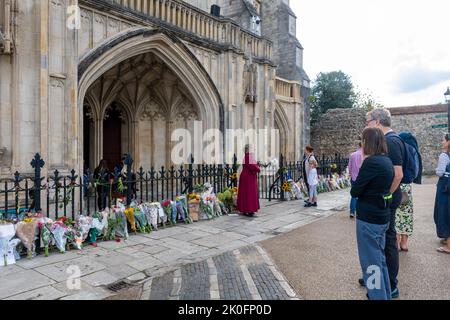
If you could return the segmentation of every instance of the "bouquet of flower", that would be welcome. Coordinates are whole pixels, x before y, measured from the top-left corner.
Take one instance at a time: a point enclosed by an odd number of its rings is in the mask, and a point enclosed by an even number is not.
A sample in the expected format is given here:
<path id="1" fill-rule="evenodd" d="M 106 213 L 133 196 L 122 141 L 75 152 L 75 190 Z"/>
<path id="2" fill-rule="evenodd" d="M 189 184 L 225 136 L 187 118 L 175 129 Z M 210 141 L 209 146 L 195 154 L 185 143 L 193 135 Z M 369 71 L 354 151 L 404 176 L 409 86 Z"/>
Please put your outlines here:
<path id="1" fill-rule="evenodd" d="M 127 222 L 127 217 L 123 211 L 119 210 L 115 212 L 116 224 L 116 237 L 127 239 L 129 238 Z"/>
<path id="2" fill-rule="evenodd" d="M 214 215 L 218 217 L 219 217 L 223 215 L 222 206 L 219 204 L 222 203 L 218 200 L 214 202 Z"/>
<path id="3" fill-rule="evenodd" d="M 67 238 L 66 233 L 68 228 L 64 223 L 60 221 L 55 221 L 51 226 L 50 230 L 53 237 L 54 238 L 56 247 L 59 249 L 60 253 L 64 253 L 66 249 Z"/>
<path id="4" fill-rule="evenodd" d="M 160 203 L 163 209 L 165 214 L 168 218 L 169 223 L 172 225 L 176 224 L 176 216 L 177 214 L 176 207 L 173 206 L 172 201 L 168 200 Z M 174 218 L 174 214 L 175 212 L 175 217 Z M 175 208 L 175 211 L 174 210 Z"/>
<path id="5" fill-rule="evenodd" d="M 130 226 L 131 232 L 135 232 L 134 233 L 137 231 L 136 227 L 135 214 L 134 216 L 135 209 L 131 207 L 124 210 L 124 213 L 127 219 Z"/>
<path id="6" fill-rule="evenodd" d="M 143 233 L 150 232 L 150 230 L 146 215 L 141 206 L 139 206 L 135 208 L 134 214 L 136 223 L 136 227 L 140 233 Z"/>
<path id="7" fill-rule="evenodd" d="M 83 243 L 86 240 L 89 234 L 89 232 L 92 227 L 92 221 L 93 221 L 92 217 L 89 217 L 81 215 L 77 218 L 76 223 L 76 225 L 81 234 Z"/>
<path id="8" fill-rule="evenodd" d="M 189 215 L 188 209 L 187 200 L 185 196 L 181 196 L 176 198 L 176 206 L 179 218 L 184 222 L 187 223 L 192 223 L 192 220 Z"/>
<path id="9" fill-rule="evenodd" d="M 219 198 L 218 204 L 220 207 L 222 214 L 222 215 L 226 215 L 230 213 L 224 203 Z"/>
<path id="10" fill-rule="evenodd" d="M 114 211 L 107 217 L 108 227 L 104 235 L 104 240 L 111 241 L 115 240 L 116 238 L 116 232 L 118 228 L 118 224 L 115 211 Z M 94 228 L 91 229 L 90 241 L 91 243 L 95 243 L 96 242 L 96 238 L 98 234 L 98 229 Z"/>
<path id="11" fill-rule="evenodd" d="M 302 198 L 302 194 L 301 185 L 300 187 L 299 183 L 293 183 L 292 186 L 292 191 L 294 194 L 296 199 L 301 200 Z"/>
<path id="12" fill-rule="evenodd" d="M 211 200 L 208 195 L 208 197 L 204 197 L 200 202 L 200 206 L 199 204 L 200 210 L 200 220 L 208 220 L 213 219 L 213 214 L 214 210 L 212 201 Z"/>
<path id="13" fill-rule="evenodd" d="M 227 188 L 223 193 L 219 193 L 217 196 L 219 200 L 223 203 L 226 209 L 227 210 L 222 210 L 228 213 L 231 213 L 235 211 L 237 206 L 237 202 L 238 188 Z"/>
<path id="14" fill-rule="evenodd" d="M 16 232 L 15 228 L 13 224 L 8 222 L 0 222 L 0 266 L 11 264 L 15 263 L 15 260 L 13 248 L 11 244 L 11 239 L 15 236 Z"/>
<path id="15" fill-rule="evenodd" d="M 152 204 L 144 204 L 145 211 L 149 224 L 154 230 L 158 230 L 159 211 L 158 206 L 154 203 Z"/>
<path id="16" fill-rule="evenodd" d="M 16 233 L 17 237 L 21 240 L 27 251 L 28 258 L 32 258 L 35 253 L 35 239 L 38 235 L 37 230 L 38 232 L 38 218 L 25 218 L 24 220 L 17 223 L 16 228 Z"/>
<path id="17" fill-rule="evenodd" d="M 53 238 L 52 232 L 51 231 L 53 222 L 50 221 L 45 223 L 41 222 L 39 223 L 40 233 L 41 244 L 44 246 L 44 251 L 45 257 L 48 257 L 49 253 L 49 246 L 51 245 Z"/>
<path id="18" fill-rule="evenodd" d="M 70 249 L 69 244 L 72 244 L 73 247 L 79 250 L 83 249 L 82 248 L 82 237 L 81 232 L 74 227 L 73 226 L 69 226 L 66 230 L 66 236 L 68 244 L 67 245 L 67 250 L 69 250 Z"/>
<path id="19" fill-rule="evenodd" d="M 196 198 L 194 199 L 189 200 L 188 205 L 189 214 L 192 219 L 193 222 L 195 222 L 199 221 L 200 202 L 200 201 L 201 200 Z"/>
<path id="20" fill-rule="evenodd" d="M 193 189 L 196 194 L 201 194 L 207 192 L 209 190 L 210 186 L 209 184 L 199 184 L 195 186 L 194 187 Z"/>
<path id="21" fill-rule="evenodd" d="M 91 226 L 92 228 L 96 228 L 98 232 L 98 235 L 101 235 L 105 233 L 108 228 L 108 218 L 109 214 L 110 214 L 108 210 L 106 210 L 100 213 L 94 213 L 92 217 L 92 222 Z"/>

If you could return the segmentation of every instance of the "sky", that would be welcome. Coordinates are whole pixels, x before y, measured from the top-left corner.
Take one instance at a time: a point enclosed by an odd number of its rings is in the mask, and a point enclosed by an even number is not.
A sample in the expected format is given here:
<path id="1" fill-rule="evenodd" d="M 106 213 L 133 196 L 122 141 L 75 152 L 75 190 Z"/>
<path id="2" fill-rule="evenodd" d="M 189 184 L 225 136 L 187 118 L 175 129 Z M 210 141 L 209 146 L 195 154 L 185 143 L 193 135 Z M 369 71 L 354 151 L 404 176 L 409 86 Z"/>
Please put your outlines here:
<path id="1" fill-rule="evenodd" d="M 315 79 L 318 73 L 340 70 L 351 76 L 353 84 L 363 92 L 371 93 L 376 100 L 387 107 L 426 105 L 445 102 L 444 93 L 450 84 L 450 0 L 290 0 L 291 7 L 297 16 L 297 37 L 304 48 L 304 68 L 311 80 Z"/>

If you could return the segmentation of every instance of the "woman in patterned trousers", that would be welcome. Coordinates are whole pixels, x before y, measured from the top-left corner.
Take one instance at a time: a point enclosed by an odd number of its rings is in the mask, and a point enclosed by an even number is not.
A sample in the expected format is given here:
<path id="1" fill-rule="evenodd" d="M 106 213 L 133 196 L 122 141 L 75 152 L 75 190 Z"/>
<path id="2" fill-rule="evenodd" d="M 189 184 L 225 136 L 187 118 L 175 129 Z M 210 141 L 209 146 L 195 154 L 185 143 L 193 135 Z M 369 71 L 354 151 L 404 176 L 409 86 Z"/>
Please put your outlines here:
<path id="1" fill-rule="evenodd" d="M 396 215 L 396 223 L 397 239 L 399 251 L 408 251 L 408 239 L 412 236 L 413 230 L 413 207 L 412 188 L 412 184 L 401 184 L 402 197 L 402 203 L 397 210 Z"/>

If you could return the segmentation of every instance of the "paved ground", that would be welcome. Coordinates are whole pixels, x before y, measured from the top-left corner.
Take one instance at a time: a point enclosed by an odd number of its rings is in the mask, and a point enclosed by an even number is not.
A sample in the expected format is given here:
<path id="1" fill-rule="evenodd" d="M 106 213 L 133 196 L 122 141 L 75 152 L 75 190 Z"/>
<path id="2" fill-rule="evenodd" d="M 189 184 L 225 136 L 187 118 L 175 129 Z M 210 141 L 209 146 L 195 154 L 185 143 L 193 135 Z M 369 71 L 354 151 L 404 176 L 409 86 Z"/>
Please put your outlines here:
<path id="1" fill-rule="evenodd" d="M 279 269 L 284 275 L 297 293 L 305 299 L 365 299 L 365 292 L 356 282 L 361 273 L 358 260 L 355 237 L 355 221 L 348 219 L 348 213 L 345 211 L 295 230 L 286 234 L 262 242 L 261 246 L 270 254 Z M 402 299 L 450 299 L 450 256 L 435 252 L 440 243 L 436 236 L 433 218 L 433 212 L 435 193 L 435 180 L 427 180 L 425 185 L 414 187 L 415 228 L 413 237 L 410 242 L 408 253 L 400 253 L 400 263 L 399 286 Z"/>
<path id="2" fill-rule="evenodd" d="M 336 213 L 335 209 L 346 205 L 346 190 L 327 194 L 315 209 L 305 209 L 299 201 L 280 203 L 262 203 L 263 208 L 259 216 L 253 219 L 239 216 L 225 216 L 214 220 L 195 223 L 191 225 L 180 225 L 148 234 L 132 235 L 129 240 L 120 242 L 101 242 L 97 248 L 89 247 L 81 251 L 71 251 L 64 254 L 53 253 L 47 258 L 39 256 L 31 260 L 24 259 L 12 266 L 0 268 L 0 299 L 113 299 L 124 298 L 161 299 L 165 298 L 180 299 L 280 299 L 295 297 L 288 284 L 265 253 L 256 243 L 290 231 Z M 106 287 L 120 280 L 136 285 L 129 290 L 120 291 L 119 295 Z M 73 289 L 77 284 L 81 284 L 79 289 Z"/>

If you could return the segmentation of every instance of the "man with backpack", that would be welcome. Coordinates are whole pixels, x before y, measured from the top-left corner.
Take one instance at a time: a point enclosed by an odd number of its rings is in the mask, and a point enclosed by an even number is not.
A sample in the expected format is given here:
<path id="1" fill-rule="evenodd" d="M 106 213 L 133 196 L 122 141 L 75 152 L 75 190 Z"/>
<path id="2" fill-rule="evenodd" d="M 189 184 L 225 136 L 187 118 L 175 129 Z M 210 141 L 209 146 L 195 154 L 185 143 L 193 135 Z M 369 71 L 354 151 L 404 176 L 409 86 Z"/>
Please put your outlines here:
<path id="1" fill-rule="evenodd" d="M 395 176 L 390 190 L 391 194 L 386 198 L 391 201 L 390 206 L 391 213 L 389 229 L 386 233 L 386 242 L 385 251 L 386 261 L 389 273 L 392 298 L 398 298 L 399 292 L 397 286 L 398 282 L 397 278 L 399 269 L 399 253 L 397 243 L 397 237 L 395 225 L 396 211 L 402 201 L 402 193 L 400 187 L 400 183 L 409 184 L 415 181 L 420 182 L 420 166 L 418 162 L 418 158 L 413 147 L 403 141 L 401 137 L 391 129 L 391 113 L 386 109 L 375 109 L 367 114 L 366 119 L 366 125 L 369 127 L 377 127 L 383 132 L 386 138 L 388 149 L 388 155 L 394 165 Z M 360 280 L 360 284 L 364 286 L 364 282 Z"/>

